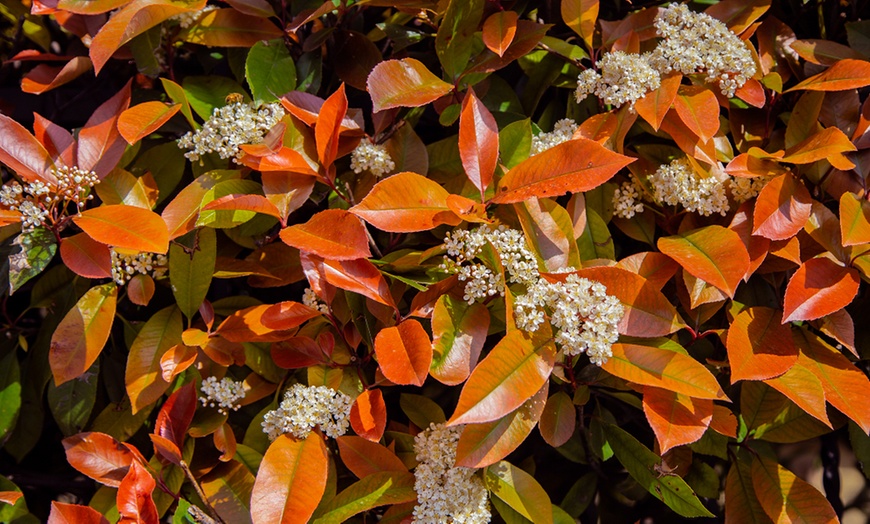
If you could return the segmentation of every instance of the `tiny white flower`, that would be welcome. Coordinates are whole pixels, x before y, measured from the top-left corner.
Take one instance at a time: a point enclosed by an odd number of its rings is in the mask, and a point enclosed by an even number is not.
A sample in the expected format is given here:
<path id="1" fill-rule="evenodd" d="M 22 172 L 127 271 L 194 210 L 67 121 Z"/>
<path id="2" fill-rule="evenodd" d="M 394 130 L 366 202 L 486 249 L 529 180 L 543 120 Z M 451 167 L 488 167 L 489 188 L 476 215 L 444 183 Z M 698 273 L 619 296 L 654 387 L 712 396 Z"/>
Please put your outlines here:
<path id="1" fill-rule="evenodd" d="M 661 79 L 658 71 L 652 67 L 649 61 L 650 57 L 649 52 L 643 55 L 626 53 L 622 51 L 614 51 L 604 55 L 596 64 L 601 73 L 590 70 L 583 71 L 578 78 L 578 84 L 575 94 L 577 101 L 582 101 L 588 94 L 593 94 L 607 104 L 619 107 L 627 103 L 632 111 L 636 101 L 660 86 Z"/>
<path id="2" fill-rule="evenodd" d="M 112 266 L 112 276 L 114 281 L 119 285 L 123 286 L 136 274 L 150 275 L 156 280 L 165 278 L 168 268 L 168 260 L 166 255 L 144 252 L 140 252 L 134 255 L 126 254 L 122 254 L 113 249 L 111 250 Z"/>
<path id="3" fill-rule="evenodd" d="M 202 155 L 216 151 L 222 159 L 233 158 L 237 161 L 245 153 L 240 149 L 240 145 L 261 143 L 270 129 L 281 120 L 285 113 L 283 107 L 277 103 L 259 105 L 240 101 L 230 103 L 220 108 L 216 108 L 211 116 L 199 131 L 187 133 L 178 140 L 178 147 L 191 150 L 184 155 L 194 162 Z"/>
<path id="4" fill-rule="evenodd" d="M 702 178 L 694 171 L 686 157 L 672 161 L 669 165 L 661 165 L 655 173 L 649 176 L 649 180 L 652 186 L 655 200 L 670 205 L 676 205 L 681 204 L 687 211 L 696 212 L 703 216 L 708 216 L 714 213 L 718 213 L 724 216 L 730 208 L 725 190 L 725 185 L 713 176 Z"/>
<path id="5" fill-rule="evenodd" d="M 368 138 L 364 138 L 355 149 L 351 152 L 351 169 L 356 173 L 360 173 L 364 171 L 368 171 L 373 175 L 379 178 L 389 173 L 395 169 L 395 164 L 391 158 L 385 146 L 381 144 L 375 144 Z"/>
<path id="6" fill-rule="evenodd" d="M 277 409 L 267 412 L 262 423 L 263 431 L 273 440 L 284 434 L 290 434 L 299 439 L 304 439 L 317 426 L 329 437 L 336 438 L 346 433 L 349 425 L 349 416 L 353 401 L 348 395 L 324 386 L 307 386 L 296 384 L 285 392 L 284 398 Z"/>
<path id="7" fill-rule="evenodd" d="M 540 153 L 567 141 L 572 139 L 574 133 L 578 127 L 577 123 L 570 119 L 562 119 L 557 121 L 552 132 L 544 132 L 532 137 L 532 141 L 530 154 L 535 155 Z"/>
<path id="8" fill-rule="evenodd" d="M 235 381 L 230 378 L 225 377 L 219 381 L 213 375 L 202 381 L 201 390 L 204 395 L 198 399 L 204 406 L 217 407 L 220 413 L 225 414 L 230 410 L 238 410 L 240 406 L 239 401 L 245 397 L 245 393 L 242 381 Z"/>

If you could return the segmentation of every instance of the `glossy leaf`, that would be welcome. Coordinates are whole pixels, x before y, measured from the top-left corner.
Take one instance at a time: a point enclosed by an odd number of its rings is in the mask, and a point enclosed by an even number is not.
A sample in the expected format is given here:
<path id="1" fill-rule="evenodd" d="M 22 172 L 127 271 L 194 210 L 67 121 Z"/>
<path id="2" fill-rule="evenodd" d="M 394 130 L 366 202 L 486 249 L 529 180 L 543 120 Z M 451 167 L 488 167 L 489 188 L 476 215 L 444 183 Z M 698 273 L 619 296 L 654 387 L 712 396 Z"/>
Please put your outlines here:
<path id="1" fill-rule="evenodd" d="M 77 378 L 87 371 L 97 358 L 108 340 L 114 319 L 117 296 L 117 286 L 113 283 L 90 288 L 64 317 L 52 335 L 49 353 L 49 362 L 56 386 Z"/>
<path id="2" fill-rule="evenodd" d="M 848 246 L 861 244 L 870 243 L 870 202 L 852 193 L 844 192 L 840 199 L 839 208 L 841 237 L 844 246 Z"/>
<path id="3" fill-rule="evenodd" d="M 783 374 L 771 379 L 765 380 L 765 383 L 785 396 L 810 415 L 831 428 L 831 424 L 826 411 L 825 392 L 820 380 L 808 369 L 806 356 L 798 359 L 798 364 L 793 366 Z"/>
<path id="4" fill-rule="evenodd" d="M 798 90 L 821 91 L 839 91 L 864 87 L 870 84 L 870 63 L 864 60 L 844 59 L 837 62 L 823 72 L 806 79 L 785 92 Z"/>
<path id="5" fill-rule="evenodd" d="M 0 161 L 14 171 L 26 181 L 50 180 L 54 178 L 49 171 L 55 164 L 45 147 L 41 144 L 19 123 L 5 115 L 0 114 Z"/>
<path id="6" fill-rule="evenodd" d="M 281 240 L 291 246 L 326 259 L 341 260 L 348 260 L 360 258 L 368 258 L 372 256 L 369 248 L 367 234 L 364 226 L 356 216 L 341 209 L 329 209 L 318 213 L 311 217 L 308 222 L 287 227 L 280 232 Z"/>
<path id="7" fill-rule="evenodd" d="M 283 435 L 271 443 L 262 460 L 251 495 L 251 514 L 254 524 L 286 524 L 307 522 L 318 505 L 326 487 L 328 467 L 328 455 L 322 436 L 312 432 L 305 440 L 299 440 Z"/>
<path id="8" fill-rule="evenodd" d="M 252 94 L 255 99 L 267 102 L 276 100 L 296 87 L 296 67 L 289 50 L 282 39 L 260 41 L 253 45 L 249 51 L 245 63 L 245 76 L 251 89 Z"/>
<path id="9" fill-rule="evenodd" d="M 312 522 L 318 524 L 339 524 L 347 521 L 352 516 L 379 506 L 392 505 L 416 501 L 416 493 L 414 489 L 415 478 L 411 473 L 396 471 L 374 473 L 365 477 L 348 487 L 319 509 L 318 514 Z"/>
<path id="10" fill-rule="evenodd" d="M 163 254 L 168 251 L 169 239 L 166 224 L 160 216 L 149 210 L 133 206 L 117 205 L 109 205 L 86 210 L 72 220 L 93 239 L 99 242 L 119 248 Z"/>
<path id="11" fill-rule="evenodd" d="M 711 421 L 713 412 L 713 402 L 709 399 L 697 399 L 678 393 L 654 387 L 646 386 L 643 390 L 643 407 L 646 417 L 656 436 L 661 454 L 665 454 L 674 447 L 692 443 L 700 439 L 706 431 Z"/>
<path id="12" fill-rule="evenodd" d="M 714 286 L 732 298 L 738 285 L 749 268 L 749 255 L 737 233 L 717 225 L 712 225 L 690 231 L 679 235 L 660 238 L 657 244 L 660 250 L 680 264 L 680 266 L 694 276 Z"/>
<path id="13" fill-rule="evenodd" d="M 495 203 L 515 203 L 534 197 L 538 198 L 559 196 L 568 192 L 579 192 L 591 190 L 607 181 L 618 171 L 635 160 L 608 150 L 596 142 L 583 138 L 579 138 L 558 145 L 530 158 L 513 168 L 499 181 L 497 195 L 491 200 Z"/>
<path id="14" fill-rule="evenodd" d="M 500 11 L 489 16 L 484 23 L 482 31 L 483 40 L 487 48 L 501 57 L 510 45 L 516 33 L 518 17 L 517 13 L 513 11 Z"/>
<path id="15" fill-rule="evenodd" d="M 761 506 L 770 518 L 775 522 L 793 522 L 834 523 L 839 522 L 836 514 L 824 496 L 810 484 L 799 478 L 773 460 L 760 455 L 753 458 L 751 468 L 752 483 Z"/>
<path id="16" fill-rule="evenodd" d="M 339 142 L 339 135 L 341 131 L 341 125 L 347 111 L 348 107 L 344 84 L 342 84 L 323 104 L 320 109 L 315 126 L 316 149 L 321 163 L 324 167 L 331 165 L 335 159 L 338 152 Z"/>
<path id="17" fill-rule="evenodd" d="M 361 393 L 355 400 L 350 412 L 350 424 L 356 434 L 364 438 L 373 442 L 378 442 L 383 435 L 386 427 L 387 419 L 387 412 L 382 393 L 380 389 L 370 389 Z"/>
<path id="18" fill-rule="evenodd" d="M 662 78 L 660 88 L 649 92 L 635 103 L 635 108 L 638 114 L 657 131 L 668 112 L 674 105 L 682 78 L 682 74 L 672 74 Z M 567 1 L 577 1 L 575 0 L 564 0 Z M 716 110 L 718 114 L 718 106 Z"/>
<path id="19" fill-rule="evenodd" d="M 356 476 L 361 479 L 377 473 L 388 472 L 407 472 L 408 469 L 394 452 L 382 445 L 359 436 L 345 435 L 336 439 L 342 462 Z"/>
<path id="20" fill-rule="evenodd" d="M 68 463 L 84 475 L 110 487 L 118 487 L 127 474 L 132 463 L 141 460 L 141 455 L 133 452 L 131 448 L 108 435 L 97 432 L 86 432 L 67 438 L 62 441 Z"/>
<path id="21" fill-rule="evenodd" d="M 143 139 L 158 129 L 181 109 L 181 104 L 174 104 L 170 106 L 158 101 L 151 101 L 142 103 L 125 110 L 119 115 L 117 124 L 120 134 L 128 143 L 133 144 Z"/>
<path id="22" fill-rule="evenodd" d="M 678 94 L 674 100 L 674 108 L 678 116 L 688 128 L 705 143 L 715 135 L 719 128 L 719 105 L 715 95 L 709 88 L 697 86 L 681 86 Z"/>
<path id="23" fill-rule="evenodd" d="M 417 320 L 408 319 L 395 326 L 383 329 L 376 335 L 374 348 L 380 369 L 386 378 L 395 384 L 404 385 L 408 384 L 422 386 L 427 376 L 432 359 L 432 343 L 422 326 Z"/>
<path id="24" fill-rule="evenodd" d="M 576 426 L 577 412 L 571 398 L 564 392 L 560 391 L 549 397 L 541 415 L 539 426 L 540 433 L 546 442 L 555 448 L 565 444 L 573 434 Z"/>
<path id="25" fill-rule="evenodd" d="M 725 481 L 725 524 L 743 524 L 747 523 L 760 524 L 767 524 L 771 523 L 756 495 L 752 480 L 750 466 L 738 460 L 732 463 Z"/>
<path id="26" fill-rule="evenodd" d="M 447 385 L 456 385 L 466 380 L 477 363 L 486 339 L 490 323 L 490 315 L 488 310 L 483 304 L 477 303 L 469 305 L 466 301 L 455 298 L 450 295 L 443 295 L 438 299 L 432 312 L 433 358 L 429 373 L 437 380 Z"/>
<path id="27" fill-rule="evenodd" d="M 71 82 L 91 69 L 92 65 L 89 58 L 82 56 L 71 58 L 66 64 L 61 67 L 56 67 L 45 64 L 38 65 L 24 76 L 21 83 L 21 91 L 33 94 L 41 94 Z"/>
<path id="28" fill-rule="evenodd" d="M 783 308 L 783 323 L 796 321 L 817 319 L 840 310 L 852 302 L 858 291 L 860 282 L 859 274 L 854 268 L 844 267 L 826 258 L 815 258 L 807 261 L 797 270 L 791 278 L 785 292 Z"/>
<path id="29" fill-rule="evenodd" d="M 845 134 L 839 129 L 835 127 L 829 127 L 817 133 L 812 134 L 799 143 L 787 149 L 780 161 L 797 164 L 809 164 L 827 158 L 832 158 L 839 154 L 856 150 L 856 148 Z"/>
<path id="30" fill-rule="evenodd" d="M 454 86 L 441 80 L 429 71 L 421 62 L 411 57 L 399 60 L 386 60 L 375 66 L 367 79 L 367 89 L 372 98 L 374 111 L 381 111 L 396 107 L 418 107 L 429 103 L 452 91 Z"/>
<path id="31" fill-rule="evenodd" d="M 437 183 L 418 174 L 407 172 L 393 175 L 377 183 L 361 202 L 349 211 L 382 231 L 399 233 L 429 230 L 443 224 L 458 225 L 461 221 L 450 209 L 447 203 L 449 193 Z"/>
<path id="32" fill-rule="evenodd" d="M 185 435 L 191 423 L 198 404 L 196 386 L 195 382 L 191 382 L 176 390 L 167 400 L 161 408 L 155 424 L 154 433 L 174 443 L 179 449 L 183 448 Z"/>
<path id="33" fill-rule="evenodd" d="M 552 340 L 543 328 L 537 332 L 527 335 L 519 330 L 510 331 L 473 370 L 461 392 L 456 409 L 447 424 L 451 425 L 488 422 L 496 420 L 518 408 L 541 388 L 549 377 L 554 365 L 556 349 Z"/>
<path id="34" fill-rule="evenodd" d="M 491 494 L 504 502 L 514 510 L 533 522 L 543 524 L 551 524 L 553 520 L 553 514 L 550 508 L 550 500 L 548 495 L 532 475 L 508 462 L 503 461 L 488 467 L 484 473 L 484 483 Z"/>
<path id="35" fill-rule="evenodd" d="M 731 384 L 741 380 L 764 380 L 781 375 L 794 365 L 798 357 L 797 349 L 792 342 L 790 326 L 782 326 L 782 312 L 762 307 L 750 307 L 740 312 L 730 325 L 726 344 L 731 371 Z"/>
<path id="36" fill-rule="evenodd" d="M 323 262 L 323 266 L 325 278 L 328 283 L 341 289 L 359 294 L 392 308 L 397 308 L 386 281 L 381 273 L 372 263 L 365 259 L 355 259 L 357 260 L 337 261 L 327 260 Z"/>
<path id="37" fill-rule="evenodd" d="M 97 511 L 91 507 L 54 501 L 51 501 L 51 511 L 48 518 L 48 524 L 108 524 L 108 521 Z"/>
<path id="38" fill-rule="evenodd" d="M 599 10 L 599 0 L 561 0 L 561 12 L 562 18 L 566 24 L 583 39 L 587 49 L 593 49 L 593 38 L 595 31 Z"/>
<path id="39" fill-rule="evenodd" d="M 17 236 L 13 241 L 15 249 L 8 258 L 9 272 L 9 293 L 12 294 L 19 290 L 24 284 L 44 271 L 53 258 L 57 250 L 56 237 L 52 232 L 42 226 L 30 231 L 26 231 Z"/>
<path id="40" fill-rule="evenodd" d="M 209 474 L 201 479 L 202 490 L 211 505 L 224 522 L 231 523 L 247 524 L 251 522 L 250 507 L 249 509 L 251 493 L 254 482 L 254 477 L 245 465 L 237 461 L 231 461 L 213 469 Z"/>
<path id="41" fill-rule="evenodd" d="M 161 362 L 163 355 L 173 347 L 182 343 L 181 336 L 183 328 L 181 311 L 176 307 L 169 307 L 158 312 L 146 322 L 139 332 L 130 348 L 125 375 L 126 390 L 131 402 L 134 414 L 161 397 L 170 385 L 163 377 Z"/>
<path id="42" fill-rule="evenodd" d="M 118 488 L 117 499 L 117 505 L 121 518 L 120 523 L 143 523 L 157 522 L 160 518 L 152 496 L 156 482 L 149 472 L 139 462 L 134 461 Z"/>
<path id="43" fill-rule="evenodd" d="M 491 113 L 475 95 L 473 91 L 469 91 L 464 100 L 460 117 L 459 136 L 459 152 L 466 175 L 475 187 L 480 191 L 481 201 L 485 201 L 484 195 L 492 180 L 498 160 L 499 150 L 499 142 L 498 127 Z"/>

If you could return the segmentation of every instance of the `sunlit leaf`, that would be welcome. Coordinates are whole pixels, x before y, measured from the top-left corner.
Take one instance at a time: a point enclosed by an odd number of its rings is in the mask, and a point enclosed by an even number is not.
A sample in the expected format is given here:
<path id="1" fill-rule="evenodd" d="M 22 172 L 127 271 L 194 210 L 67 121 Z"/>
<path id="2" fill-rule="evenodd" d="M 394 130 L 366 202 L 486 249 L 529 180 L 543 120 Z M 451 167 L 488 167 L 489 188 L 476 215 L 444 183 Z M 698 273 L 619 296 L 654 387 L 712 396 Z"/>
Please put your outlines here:
<path id="1" fill-rule="evenodd" d="M 662 454 L 677 446 L 693 443 L 701 438 L 709 426 L 713 412 L 713 405 L 712 400 L 694 398 L 678 393 L 654 387 L 646 386 L 643 390 L 643 407 L 646 417 L 656 436 Z"/>
<path id="2" fill-rule="evenodd" d="M 125 110 L 120 115 L 117 123 L 120 134 L 128 143 L 133 144 L 141 140 L 158 129 L 181 109 L 180 103 L 169 106 L 159 101 L 151 101 L 142 103 Z"/>
<path id="3" fill-rule="evenodd" d="M 774 461 L 761 455 L 757 455 L 752 459 L 751 472 L 752 483 L 761 506 L 770 518 L 775 522 L 837 523 L 839 520 L 826 498 L 814 487 Z"/>
<path id="4" fill-rule="evenodd" d="M 792 276 L 785 291 L 783 309 L 783 323 L 804 320 L 812 320 L 825 316 L 841 309 L 851 303 L 858 291 L 860 282 L 859 273 L 853 268 L 841 266 L 827 258 L 816 258 L 806 261 Z"/>
<path id="5" fill-rule="evenodd" d="M 125 376 L 126 391 L 131 401 L 133 413 L 137 412 L 161 397 L 170 385 L 163 377 L 161 362 L 163 355 L 174 346 L 182 343 L 181 336 L 183 328 L 181 311 L 176 307 L 170 307 L 161 310 L 149 319 L 141 329 L 132 344 L 127 361 Z"/>
<path id="6" fill-rule="evenodd" d="M 144 459 L 132 448 L 103 433 L 95 432 L 86 432 L 64 439 L 62 443 L 66 453 L 66 458 L 70 465 L 83 474 L 110 487 L 118 487 L 127 474 L 131 464 Z"/>
<path id="7" fill-rule="evenodd" d="M 518 17 L 517 13 L 513 11 L 499 11 L 489 16 L 484 23 L 482 31 L 483 40 L 488 49 L 502 57 L 515 36 Z"/>
<path id="8" fill-rule="evenodd" d="M 731 370 L 731 384 L 741 380 L 761 380 L 774 377 L 786 372 L 797 360 L 797 349 L 792 342 L 790 327 L 782 325 L 782 312 L 762 307 L 750 307 L 740 312 L 730 325 L 726 344 Z"/>
<path id="9" fill-rule="evenodd" d="M 486 200 L 484 195 L 492 180 L 498 160 L 499 150 L 499 141 L 498 127 L 492 115 L 471 90 L 463 101 L 459 130 L 459 150 L 465 172 L 472 184 L 480 191 L 482 201 Z"/>
<path id="10" fill-rule="evenodd" d="M 368 91 L 372 98 L 375 111 L 381 111 L 395 107 L 418 107 L 429 103 L 452 91 L 454 86 L 441 80 L 433 74 L 418 60 L 411 58 L 406 58 L 399 60 L 388 60 L 380 63 L 373 69 L 368 78 L 367 85 Z"/>
<path id="11" fill-rule="evenodd" d="M 687 271 L 694 276 L 716 287 L 730 296 L 734 295 L 737 287 L 749 268 L 749 256 L 746 248 L 736 233 L 721 226 L 710 225 L 678 235 L 660 238 L 657 245 L 662 252 L 675 260 Z"/>
<path id="12" fill-rule="evenodd" d="M 475 367 L 486 340 L 490 322 L 490 314 L 485 306 L 479 303 L 469 305 L 466 301 L 457 299 L 449 295 L 443 295 L 438 299 L 432 312 L 433 356 L 430 373 L 437 380 L 448 385 L 455 385 L 464 381 Z"/>
<path id="13" fill-rule="evenodd" d="M 427 376 L 432 359 L 432 343 L 422 326 L 417 320 L 408 319 L 395 326 L 380 330 L 375 339 L 375 352 L 381 371 L 387 379 L 396 384 L 411 384 L 421 387 Z"/>
<path id="14" fill-rule="evenodd" d="M 870 84 L 870 63 L 864 60 L 844 59 L 839 61 L 823 72 L 806 79 L 784 92 L 799 90 L 824 91 L 839 91 L 864 87 Z"/>
<path id="15" fill-rule="evenodd" d="M 86 372 L 97 358 L 108 340 L 114 319 L 117 296 L 117 286 L 113 283 L 94 287 L 87 291 L 76 304 L 64 317 L 52 335 L 49 356 L 49 362 L 56 385 L 60 385 L 70 380 L 76 379 Z"/>
<path id="16" fill-rule="evenodd" d="M 87 209 L 72 220 L 93 239 L 110 246 L 134 250 L 164 254 L 168 251 L 169 239 L 166 224 L 161 217 L 152 211 L 134 206 L 118 205 L 111 205 Z"/>
<path id="17" fill-rule="evenodd" d="M 386 427 L 387 419 L 387 412 L 382 393 L 380 389 L 374 388 L 362 392 L 355 400 L 350 413 L 350 424 L 354 431 L 360 436 L 374 442 L 378 442 L 383 435 Z"/>
<path id="18" fill-rule="evenodd" d="M 550 500 L 548 495 L 532 475 L 508 462 L 503 461 L 487 467 L 484 474 L 484 483 L 491 494 L 504 502 L 514 510 L 534 523 L 549 524 L 553 523 L 553 514 L 550 508 Z"/>
<path id="19" fill-rule="evenodd" d="M 437 183 L 418 174 L 407 172 L 393 175 L 377 183 L 359 204 L 351 208 L 350 212 L 358 216 L 379 229 L 389 232 L 412 232 L 428 230 L 443 224 L 458 225 L 461 220 L 451 211 L 447 203 L 449 193 Z"/>
<path id="20" fill-rule="evenodd" d="M 293 225 L 282 230 L 280 234 L 281 240 L 291 246 L 326 259 L 345 260 L 372 257 L 365 227 L 356 216 L 341 209 L 329 209 L 316 214 L 306 223 Z"/>

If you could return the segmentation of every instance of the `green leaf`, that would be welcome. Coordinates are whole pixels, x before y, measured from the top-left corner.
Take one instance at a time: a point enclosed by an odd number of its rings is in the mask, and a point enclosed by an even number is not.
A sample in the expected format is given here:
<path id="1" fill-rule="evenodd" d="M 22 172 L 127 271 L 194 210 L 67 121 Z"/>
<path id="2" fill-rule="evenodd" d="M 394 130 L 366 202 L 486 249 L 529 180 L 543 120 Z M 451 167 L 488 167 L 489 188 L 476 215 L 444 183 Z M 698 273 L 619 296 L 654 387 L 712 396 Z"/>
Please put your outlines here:
<path id="1" fill-rule="evenodd" d="M 162 26 L 157 25 L 137 36 L 130 41 L 129 46 L 134 58 L 138 72 L 148 76 L 155 77 L 159 75 L 160 71 L 160 64 L 158 60 L 158 54 L 161 43 L 162 33 Z"/>
<path id="2" fill-rule="evenodd" d="M 22 402 L 20 371 L 16 350 L 12 349 L 0 362 L 0 442 L 5 442 L 5 438 L 14 428 L 17 422 Z"/>
<path id="3" fill-rule="evenodd" d="M 414 475 L 408 472 L 391 471 L 375 473 L 366 477 L 351 485 L 336 496 L 324 506 L 319 507 L 313 523 L 318 524 L 338 524 L 346 521 L 352 516 L 379 506 L 397 504 L 414 501 L 417 497 L 414 488 Z"/>
<path id="4" fill-rule="evenodd" d="M 27 281 L 41 273 L 51 261 L 57 249 L 55 236 L 48 229 L 40 227 L 28 232 L 22 232 L 12 243 L 18 246 L 18 251 L 14 247 L 9 259 L 9 275 L 10 295 L 22 287 Z"/>
<path id="5" fill-rule="evenodd" d="M 226 77 L 213 75 L 214 76 L 187 76 L 183 82 L 183 89 L 192 109 L 202 118 L 206 120 L 211 116 L 214 109 L 226 106 L 226 96 L 232 93 L 245 94 L 244 89 L 236 82 Z M 245 95 L 246 100 L 250 99 Z"/>
<path id="6" fill-rule="evenodd" d="M 48 403 L 53 416 L 59 427 L 65 436 L 70 436 L 83 430 L 89 419 L 94 406 L 97 390 L 100 365 L 97 359 L 86 372 L 77 378 L 56 386 L 53 381 L 49 383 L 47 394 Z"/>
<path id="7" fill-rule="evenodd" d="M 549 497 L 542 487 L 530 474 L 506 461 L 501 461 L 486 468 L 484 475 L 484 482 L 487 488 L 493 495 L 507 504 L 515 511 L 537 524 L 553 524 L 553 514 Z"/>
<path id="8" fill-rule="evenodd" d="M 505 126 L 499 133 L 500 162 L 509 169 L 514 167 L 521 162 L 529 157 L 531 149 L 532 132 L 530 119 L 524 119 L 512 123 Z"/>
<path id="9" fill-rule="evenodd" d="M 656 465 L 660 465 L 662 461 L 661 457 L 652 452 L 631 435 L 617 426 L 606 423 L 603 427 L 608 440 L 612 446 L 617 459 L 625 466 L 632 478 L 656 497 L 677 513 L 684 517 L 715 517 L 703 505 L 685 481 L 680 477 L 667 475 L 660 478 L 654 473 Z"/>
<path id="10" fill-rule="evenodd" d="M 452 0 L 448 6 L 436 36 L 435 46 L 436 52 L 447 78 L 452 80 L 457 78 L 465 70 L 470 58 L 474 33 L 478 30 L 483 12 L 484 0 Z"/>
<path id="11" fill-rule="evenodd" d="M 421 395 L 402 393 L 400 397 L 400 406 L 402 410 L 412 423 L 422 429 L 427 429 L 431 423 L 439 424 L 446 421 L 446 417 L 441 407 L 434 401 Z"/>
<path id="12" fill-rule="evenodd" d="M 169 274 L 171 287 L 178 306 L 188 319 L 192 319 L 205 298 L 210 286 L 215 267 L 216 253 L 216 232 L 210 228 L 200 228 L 182 238 L 193 237 L 192 246 L 184 246 L 177 241 L 172 243 L 170 247 L 169 266 Z"/>
<path id="13" fill-rule="evenodd" d="M 245 75 L 255 100 L 267 102 L 275 101 L 284 94 L 295 89 L 296 85 L 296 67 L 287 47 L 282 38 L 268 41 L 260 41 L 250 49 L 245 64 Z"/>
<path id="14" fill-rule="evenodd" d="M 596 259 L 604 259 L 615 260 L 615 251 L 612 237 L 607 225 L 597 212 L 587 206 L 587 223 L 581 235 L 577 238 L 577 242 L 581 259 L 585 261 Z"/>
<path id="15" fill-rule="evenodd" d="M 253 211 L 239 210 L 201 210 L 196 225 L 222 229 L 232 228 L 248 221 L 255 217 L 257 213 Z M 262 185 L 250 180 L 226 180 L 219 183 L 207 191 L 202 200 L 201 207 L 221 197 L 236 194 L 262 194 Z"/>

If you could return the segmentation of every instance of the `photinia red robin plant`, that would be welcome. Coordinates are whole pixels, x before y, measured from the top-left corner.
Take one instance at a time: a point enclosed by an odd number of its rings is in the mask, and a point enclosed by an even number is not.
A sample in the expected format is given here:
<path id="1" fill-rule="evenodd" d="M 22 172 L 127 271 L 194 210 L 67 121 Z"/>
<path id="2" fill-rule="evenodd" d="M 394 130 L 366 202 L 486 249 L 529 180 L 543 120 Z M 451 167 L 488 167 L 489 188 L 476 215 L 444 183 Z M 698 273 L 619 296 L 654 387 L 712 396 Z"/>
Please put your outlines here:
<path id="1" fill-rule="evenodd" d="M 0 247 L 7 261 L 0 273 L 4 337 L 0 345 L 0 522 L 415 523 L 713 521 L 830 523 L 870 512 L 865 466 L 870 462 L 870 393 L 866 282 L 870 282 L 870 101 L 870 29 L 859 4 L 756 0 L 679 3 L 522 2 L 479 0 L 334 1 L 22 0 L 3 5 L 3 74 L 21 87 L 0 100 Z"/>

